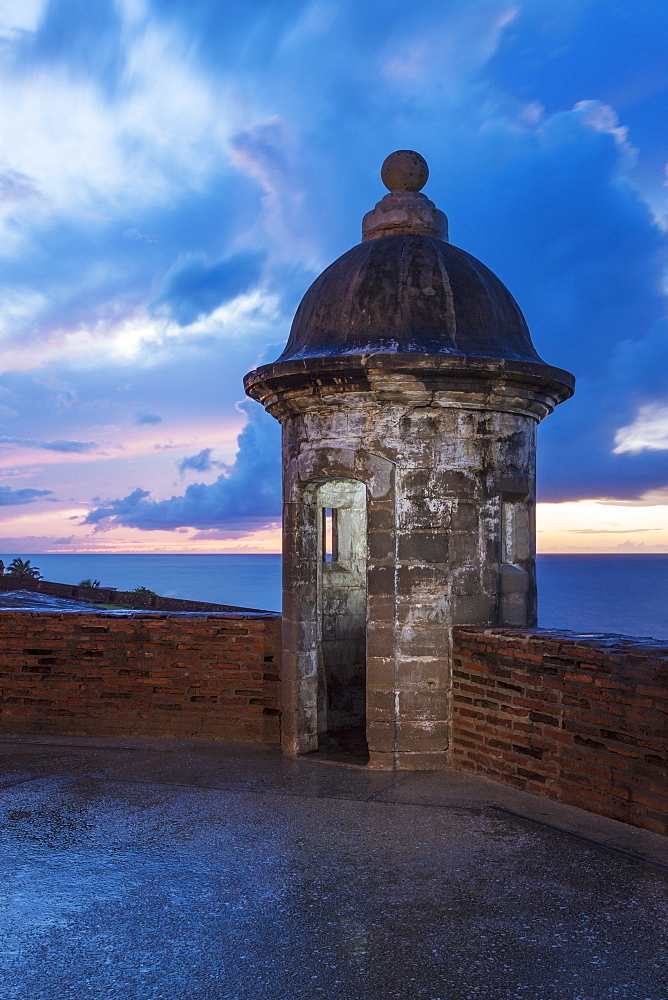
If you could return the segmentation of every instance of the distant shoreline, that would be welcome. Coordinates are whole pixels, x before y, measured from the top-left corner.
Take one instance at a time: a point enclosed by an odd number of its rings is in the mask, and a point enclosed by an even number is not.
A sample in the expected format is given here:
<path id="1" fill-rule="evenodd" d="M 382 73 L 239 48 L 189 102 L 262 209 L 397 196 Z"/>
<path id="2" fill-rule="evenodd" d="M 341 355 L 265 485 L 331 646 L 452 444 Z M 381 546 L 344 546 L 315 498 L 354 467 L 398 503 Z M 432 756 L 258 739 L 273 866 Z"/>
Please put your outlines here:
<path id="1" fill-rule="evenodd" d="M 664 596 L 668 591 L 668 553 L 539 553 L 537 559 L 539 627 L 563 628 L 578 632 L 606 632 L 668 640 L 668 610 Z M 145 587 L 167 598 L 280 611 L 282 602 L 282 559 L 279 553 L 210 554 L 122 553 L 21 553 L 47 579 L 77 585 L 85 578 L 99 579 L 102 587 L 115 588 L 120 592 Z M 5 553 L 0 553 L 6 565 L 10 561 Z"/>
<path id="2" fill-rule="evenodd" d="M 23 550 L 10 551 L 4 549 L 0 555 L 3 559 L 12 558 L 17 556 L 31 559 L 46 556 L 65 556 L 69 557 L 80 556 L 101 558 L 122 556 L 123 557 L 149 557 L 160 556 L 192 558 L 228 557 L 235 558 L 240 556 L 245 558 L 260 557 L 283 557 L 281 552 L 179 552 L 160 551 L 148 552 L 103 552 L 87 551 L 67 552 L 59 550 L 49 550 L 41 552 L 27 552 Z M 558 556 L 609 556 L 614 557 L 668 555 L 668 551 L 644 551 L 640 552 L 630 551 L 616 551 L 596 552 L 587 550 L 574 552 L 545 552 L 537 551 L 537 557 Z"/>

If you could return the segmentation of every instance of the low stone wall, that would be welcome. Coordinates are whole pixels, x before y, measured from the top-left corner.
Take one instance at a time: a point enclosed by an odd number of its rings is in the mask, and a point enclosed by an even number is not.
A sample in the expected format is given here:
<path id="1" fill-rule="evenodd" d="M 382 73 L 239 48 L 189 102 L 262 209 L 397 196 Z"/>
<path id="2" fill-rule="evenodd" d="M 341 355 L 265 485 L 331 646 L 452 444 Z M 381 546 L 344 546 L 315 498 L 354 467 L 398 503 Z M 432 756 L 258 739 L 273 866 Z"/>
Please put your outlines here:
<path id="1" fill-rule="evenodd" d="M 95 588 L 5 575 L 0 577 L 0 592 L 18 590 L 41 593 L 54 597 L 81 601 L 104 605 L 113 605 L 123 608 L 132 608 L 173 612 L 243 612 L 266 613 L 261 609 L 246 608 L 235 606 L 165 597 L 152 593 L 127 592 L 105 587 Z"/>
<path id="2" fill-rule="evenodd" d="M 477 771 L 531 792 L 537 793 L 660 833 L 668 834 L 668 644 L 613 636 L 588 637 L 542 630 L 523 632 L 472 627 L 454 629 L 452 713 L 452 761 L 458 768 Z"/>
<path id="3" fill-rule="evenodd" d="M 280 742 L 279 682 L 281 647 L 279 615 L 249 614 L 53 613 L 1 612 L 0 617 L 0 732 L 186 737 L 271 742 Z"/>

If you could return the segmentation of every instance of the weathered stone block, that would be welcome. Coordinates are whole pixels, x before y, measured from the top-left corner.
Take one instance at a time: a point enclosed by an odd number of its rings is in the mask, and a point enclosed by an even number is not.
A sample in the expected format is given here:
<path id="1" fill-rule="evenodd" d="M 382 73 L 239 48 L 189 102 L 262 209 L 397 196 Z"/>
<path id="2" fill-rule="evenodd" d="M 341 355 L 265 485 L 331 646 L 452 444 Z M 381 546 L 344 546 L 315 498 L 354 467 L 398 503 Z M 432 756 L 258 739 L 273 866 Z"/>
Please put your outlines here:
<path id="1" fill-rule="evenodd" d="M 526 623 L 529 616 L 527 612 L 527 593 L 519 592 L 502 593 L 499 602 L 499 624 L 507 626 L 515 626 L 520 627 Z M 535 622 L 530 622 L 528 624 L 530 628 Z"/>
<path id="2" fill-rule="evenodd" d="M 493 596 L 484 594 L 464 596 L 463 595 L 452 597 L 452 624 L 494 624 L 496 620 L 496 602 Z"/>
<path id="3" fill-rule="evenodd" d="M 403 658 L 409 658 L 426 656 L 430 657 L 437 655 L 446 656 L 449 645 L 449 627 L 428 622 L 420 624 L 404 624 L 398 631 L 396 642 L 397 653 Z"/>
<path id="4" fill-rule="evenodd" d="M 380 623 L 374 620 L 369 620 L 366 631 L 366 647 L 367 657 L 381 658 L 393 656 L 395 648 L 395 630 L 392 624 Z"/>
<path id="5" fill-rule="evenodd" d="M 447 769 L 450 765 L 449 754 L 447 749 L 443 749 L 433 752 L 399 752 L 394 755 L 394 761 L 393 766 L 395 770 L 428 770 L 430 771 Z M 378 769 L 382 769 L 379 764 Z"/>
<path id="6" fill-rule="evenodd" d="M 430 488 L 432 485 L 430 467 L 426 468 L 410 469 L 401 469 L 398 473 L 397 489 L 401 497 L 409 497 L 423 499 L 433 494 Z"/>
<path id="7" fill-rule="evenodd" d="M 367 723 L 366 732 L 368 748 L 370 753 L 378 752 L 383 753 L 392 753 L 395 747 L 395 727 L 394 722 L 372 720 Z"/>
<path id="8" fill-rule="evenodd" d="M 368 621 L 373 621 L 379 624 L 386 623 L 390 624 L 394 622 L 396 599 L 394 594 L 373 594 L 369 591 L 367 595 L 367 617 Z"/>
<path id="9" fill-rule="evenodd" d="M 397 505 L 397 526 L 404 532 L 418 529 L 447 530 L 450 522 L 450 506 L 448 502 L 431 495 L 423 497 L 414 497 L 400 496 Z"/>
<path id="10" fill-rule="evenodd" d="M 438 656 L 439 649 L 435 655 L 420 657 L 399 657 L 396 662 L 397 686 L 398 690 L 409 689 L 417 689 L 434 690 L 446 684 L 448 676 L 448 655 Z M 442 652 L 447 655 L 447 649 Z"/>
<path id="11" fill-rule="evenodd" d="M 367 577 L 367 586 L 369 596 L 389 596 L 393 594 L 395 589 L 394 583 L 395 577 L 395 571 L 394 566 L 383 566 L 371 565 L 368 570 Z"/>
<path id="12" fill-rule="evenodd" d="M 394 690 L 381 690 L 367 687 L 366 696 L 366 716 L 368 721 L 373 722 L 383 722 L 394 717 L 394 703 L 395 695 Z"/>
<path id="13" fill-rule="evenodd" d="M 435 721 L 447 719 L 448 713 L 448 697 L 447 692 L 442 686 L 433 688 L 421 687 L 400 687 L 398 694 L 399 707 L 398 712 L 399 726 L 405 720 L 409 719 L 416 722 L 427 721 Z"/>
<path id="14" fill-rule="evenodd" d="M 376 561 L 391 560 L 394 564 L 395 552 L 395 537 L 393 532 L 373 531 L 369 533 L 369 556 L 370 560 Z"/>
<path id="15" fill-rule="evenodd" d="M 467 533 L 475 533 L 478 531 L 480 510 L 479 506 L 469 503 L 458 502 L 452 507 L 451 519 L 451 523 L 453 531 Z"/>
<path id="16" fill-rule="evenodd" d="M 395 770 L 395 756 L 392 751 L 384 752 L 380 752 L 376 750 L 369 750 L 369 759 L 368 768 L 374 770 Z"/>
<path id="17" fill-rule="evenodd" d="M 355 468 L 356 475 L 366 483 L 370 497 L 376 500 L 382 500 L 392 496 L 394 488 L 394 480 L 395 466 L 393 462 L 377 454 L 371 454 L 365 451 L 360 451 L 356 453 Z"/>
<path id="18" fill-rule="evenodd" d="M 452 575 L 451 593 L 454 595 L 476 595 L 480 593 L 481 589 L 480 571 L 479 566 L 461 566 L 454 569 Z"/>
<path id="19" fill-rule="evenodd" d="M 440 532 L 415 530 L 411 532 L 401 532 L 398 541 L 398 559 L 404 561 L 413 561 L 431 563 L 447 563 L 449 551 L 449 536 L 447 532 Z"/>
<path id="20" fill-rule="evenodd" d="M 398 594 L 396 598 L 396 619 L 398 627 L 403 630 L 404 626 L 438 625 L 449 626 L 451 619 L 448 582 L 446 579 L 443 589 L 439 592 L 422 595 L 404 594 Z"/>
<path id="21" fill-rule="evenodd" d="M 303 482 L 308 482 L 319 479 L 326 480 L 340 478 L 353 478 L 355 463 L 355 451 L 346 449 L 313 448 L 300 452 L 298 460 L 299 479 Z"/>
<path id="22" fill-rule="evenodd" d="M 368 689 L 373 689 L 386 690 L 390 688 L 394 688 L 395 683 L 396 665 L 393 657 L 388 657 L 371 655 L 367 655 L 366 662 L 366 683 Z"/>
<path id="23" fill-rule="evenodd" d="M 523 500 L 531 494 L 531 483 L 530 478 L 525 472 L 508 470 L 497 476 L 496 481 L 498 491 L 504 501 L 511 502 Z"/>
<path id="24" fill-rule="evenodd" d="M 435 752 L 447 750 L 449 738 L 449 726 L 447 720 L 422 722 L 414 721 L 409 722 L 399 721 L 396 727 L 396 748 L 398 752 L 406 751 L 411 752 Z"/>
<path id="25" fill-rule="evenodd" d="M 434 597 L 445 591 L 447 584 L 447 564 L 435 564 L 431 565 L 403 565 L 399 567 L 397 575 L 397 594 L 404 595 L 420 595 L 426 597 Z"/>
<path id="26" fill-rule="evenodd" d="M 395 528 L 395 518 L 394 503 L 386 501 L 378 501 L 370 500 L 368 507 L 368 528 L 370 536 L 374 532 L 394 532 Z"/>
<path id="27" fill-rule="evenodd" d="M 437 470 L 435 474 L 438 485 L 439 491 L 444 497 L 455 499 L 459 501 L 473 501 L 479 498 L 481 492 L 479 479 L 473 471 L 455 470 Z"/>
<path id="28" fill-rule="evenodd" d="M 477 533 L 457 531 L 453 531 L 450 537 L 450 558 L 452 566 L 464 565 L 480 561 L 480 550 L 479 537 Z"/>
<path id="29" fill-rule="evenodd" d="M 513 565 L 502 565 L 499 569 L 499 579 L 500 591 L 502 595 L 519 594 L 526 595 L 529 585 L 529 578 L 527 572 L 518 567 Z"/>

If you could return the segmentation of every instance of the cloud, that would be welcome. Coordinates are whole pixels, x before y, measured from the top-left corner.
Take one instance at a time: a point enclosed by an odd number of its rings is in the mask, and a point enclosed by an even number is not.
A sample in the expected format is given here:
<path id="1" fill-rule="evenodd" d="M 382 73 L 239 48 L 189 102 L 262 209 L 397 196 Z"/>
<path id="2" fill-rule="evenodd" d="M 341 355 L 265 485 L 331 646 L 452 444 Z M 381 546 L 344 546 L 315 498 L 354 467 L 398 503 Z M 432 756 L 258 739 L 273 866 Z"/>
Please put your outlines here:
<path id="1" fill-rule="evenodd" d="M 189 470 L 197 472 L 206 472 L 217 466 L 222 464 L 218 462 L 212 461 L 211 457 L 213 450 L 212 448 L 206 448 L 195 455 L 186 457 L 179 463 L 179 470 L 182 475 Z"/>
<path id="2" fill-rule="evenodd" d="M 16 202 L 31 198 L 40 197 L 39 192 L 30 178 L 23 174 L 14 170 L 9 169 L 4 171 L 0 171 L 0 203 L 5 202 Z"/>
<path id="3" fill-rule="evenodd" d="M 28 504 L 45 497 L 52 497 L 54 493 L 50 490 L 39 490 L 30 488 L 16 489 L 16 490 L 9 487 L 0 487 L 0 506 L 11 506 Z"/>
<path id="4" fill-rule="evenodd" d="M 257 253 L 239 253 L 226 259 L 212 263 L 208 262 L 204 254 L 190 254 L 179 259 L 165 275 L 161 291 L 154 304 L 154 310 L 166 307 L 170 315 L 181 326 L 188 326 L 204 315 L 209 315 L 218 307 L 233 300 L 252 289 L 258 283 L 265 255 Z"/>
<path id="5" fill-rule="evenodd" d="M 216 91 L 189 58 L 187 47 L 168 21 L 153 16 L 149 5 L 133 16 L 130 5 L 86 4 L 73 11 L 72 5 L 53 1 L 32 35 L 17 39 L 12 58 L 5 63 L 5 100 L 0 111 L 2 126 L 0 152 L 15 170 L 33 179 L 46 200 L 42 210 L 53 216 L 63 209 L 80 213 L 116 210 L 123 206 L 163 203 L 184 184 L 205 178 L 215 167 L 222 137 L 235 131 L 235 117 L 222 90 Z"/>
<path id="6" fill-rule="evenodd" d="M 466 89 L 479 84 L 480 72 L 497 50 L 504 31 L 517 17 L 520 8 L 509 3 L 479 2 L 460 6 L 452 4 L 451 17 L 435 19 L 431 30 L 425 32 L 423 19 L 416 20 L 413 25 L 405 25 L 400 39 L 393 30 L 381 51 L 380 68 L 385 84 L 403 94 L 408 89 L 413 90 L 419 98 L 436 77 L 442 85 L 447 99 L 463 99 Z"/>
<path id="7" fill-rule="evenodd" d="M 36 441 L 30 443 L 29 447 L 36 448 L 43 448 L 47 451 L 55 451 L 70 452 L 74 454 L 82 455 L 89 451 L 94 451 L 98 446 L 95 441 Z"/>
<path id="8" fill-rule="evenodd" d="M 143 233 L 139 230 L 135 228 L 131 228 L 123 232 L 123 237 L 132 239 L 147 243 L 158 243 L 158 238 L 154 235 Z"/>
<path id="9" fill-rule="evenodd" d="M 0 257 L 4 258 L 0 286 L 0 329 L 5 337 L 38 359 L 53 344 L 55 357 L 65 338 L 78 343 L 78 356 L 104 355 L 105 331 L 149 304 L 175 258 L 192 248 L 194 253 L 208 253 L 215 239 L 214 258 L 229 255 L 230 205 L 244 206 L 236 173 L 231 171 L 224 143 L 248 121 L 226 83 L 203 72 L 181 30 L 152 3 L 71 4 L 58 0 L 40 5 L 27 1 L 1 6 L 0 18 L 19 30 L 5 42 L 0 70 L 3 98 L 0 108 Z M 216 211 L 212 213 L 210 200 L 215 189 Z"/>
<path id="10" fill-rule="evenodd" d="M 27 32 L 34 32 L 41 20 L 47 0 L 4 0 L 0 12 L 0 37 L 14 39 Z"/>
<path id="11" fill-rule="evenodd" d="M 457 208 L 462 218 L 450 221 L 454 242 L 464 246 L 498 272 L 521 304 L 540 354 L 550 363 L 571 370 L 577 377 L 576 395 L 545 420 L 539 431 L 539 500 L 548 501 L 590 497 L 631 498 L 668 483 L 668 469 L 656 452 L 616 448 L 618 429 L 632 425 L 643 397 L 660 398 L 668 389 L 664 358 L 668 352 L 661 256 L 665 240 L 637 189 L 626 180 L 631 159 L 614 114 L 590 101 L 584 106 L 543 119 L 538 127 L 514 135 L 498 128 L 483 138 L 497 161 L 473 204 L 468 200 Z M 514 229 L 516 236 L 511 242 L 498 237 Z"/>
<path id="12" fill-rule="evenodd" d="M 183 495 L 160 501 L 150 499 L 150 491 L 138 487 L 124 498 L 109 501 L 91 511 L 83 520 L 84 524 L 93 525 L 96 531 L 110 529 L 122 525 L 147 531 L 191 527 L 206 530 L 237 529 L 250 523 L 266 525 L 275 522 L 281 511 L 281 483 L 279 425 L 255 405 L 245 402 L 241 404 L 250 417 L 238 439 L 238 450 L 234 464 L 212 484 L 191 484 Z"/>
<path id="13" fill-rule="evenodd" d="M 196 484 L 168 500 L 178 459 L 192 475 L 213 470 L 204 442 L 228 459 L 212 429 L 219 421 L 236 431 L 232 409 L 242 377 L 271 342 L 275 359 L 299 299 L 316 273 L 359 239 L 360 218 L 383 194 L 378 167 L 391 148 L 418 148 L 431 163 L 427 193 L 450 217 L 452 239 L 494 269 L 521 303 L 540 353 L 551 363 L 575 371 L 577 395 L 540 425 L 539 498 L 615 497 L 630 505 L 647 505 L 668 486 L 662 413 L 668 394 L 668 345 L 664 269 L 666 232 L 655 222 L 665 207 L 662 73 L 665 10 L 642 4 L 632 16 L 602 0 L 569 3 L 557 18 L 547 0 L 522 5 L 511 0 L 424 0 L 420 18 L 408 22 L 399 1 L 293 0 L 239 4 L 137 0 L 78 5 L 56 0 L 5 0 L 0 121 L 1 332 L 7 381 L 18 392 L 2 401 L 15 412 L 12 441 L 61 464 L 117 434 L 127 449 L 101 470 L 96 453 L 77 483 L 79 501 L 99 493 L 116 498 L 94 524 L 193 525 L 203 532 L 237 531 L 244 517 L 277 518 L 278 427 L 254 403 L 255 457 L 245 452 L 211 484 Z M 55 393 L 42 393 L 27 376 L 39 368 L 69 387 L 59 411 Z M 138 481 L 131 442 L 149 441 Z"/>
<path id="14" fill-rule="evenodd" d="M 661 528 L 621 528 L 617 529 L 607 528 L 600 528 L 573 529 L 564 529 L 570 534 L 625 534 L 657 531 Z"/>
<path id="15" fill-rule="evenodd" d="M 304 212 L 306 191 L 308 187 L 306 176 L 307 159 L 299 149 L 294 132 L 280 116 L 273 117 L 239 132 L 231 138 L 228 147 L 233 164 L 259 185 L 263 193 L 261 204 L 263 209 L 257 228 L 263 241 L 269 239 L 273 259 L 277 260 L 298 256 L 303 259 L 307 255 L 313 257 L 315 249 L 308 223 L 308 214 Z"/>
<path id="16" fill-rule="evenodd" d="M 33 376 L 33 381 L 35 385 L 45 388 L 48 392 L 48 396 L 49 402 L 53 404 L 56 410 L 69 411 L 78 401 L 77 393 L 69 383 L 58 378 L 52 374 Z M 32 405 L 34 406 L 34 392 Z"/>
<path id="17" fill-rule="evenodd" d="M 643 405 L 640 409 L 633 423 L 618 430 L 615 436 L 614 454 L 635 453 L 647 450 L 668 450 L 668 405 L 656 403 Z"/>
<path id="18" fill-rule="evenodd" d="M 280 528 L 280 517 L 277 516 L 275 520 L 267 520 L 266 516 L 254 517 L 236 518 L 228 527 L 222 528 L 201 530 L 191 536 L 191 541 L 223 541 L 242 538 L 251 533 L 265 529 Z"/>
<path id="19" fill-rule="evenodd" d="M 63 440 L 43 441 L 26 438 L 4 436 L 0 436 L 0 445 L 17 445 L 23 447 L 66 453 L 86 453 L 95 450 L 99 445 L 95 442 L 86 442 L 71 440 Z"/>

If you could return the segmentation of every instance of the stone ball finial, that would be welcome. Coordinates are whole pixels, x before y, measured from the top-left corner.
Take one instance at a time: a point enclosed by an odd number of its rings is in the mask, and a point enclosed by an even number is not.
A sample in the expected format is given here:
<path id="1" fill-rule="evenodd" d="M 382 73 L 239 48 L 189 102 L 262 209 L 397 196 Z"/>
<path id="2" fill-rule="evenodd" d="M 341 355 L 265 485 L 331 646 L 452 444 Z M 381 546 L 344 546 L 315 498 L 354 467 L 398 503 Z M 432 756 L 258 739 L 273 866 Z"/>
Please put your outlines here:
<path id="1" fill-rule="evenodd" d="M 419 235 L 448 241 L 448 219 L 420 190 L 428 181 L 429 171 L 425 158 L 413 150 L 399 150 L 390 154 L 382 164 L 381 177 L 389 191 L 363 219 L 362 226 L 363 241 L 394 235 Z"/>
<path id="2" fill-rule="evenodd" d="M 381 179 L 391 193 L 406 191 L 419 192 L 427 182 L 429 175 L 429 170 L 426 160 L 418 153 L 412 150 L 398 150 L 388 155 L 381 166 Z"/>

